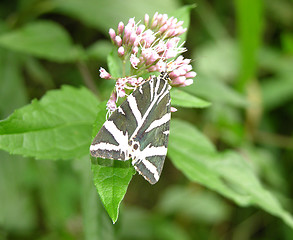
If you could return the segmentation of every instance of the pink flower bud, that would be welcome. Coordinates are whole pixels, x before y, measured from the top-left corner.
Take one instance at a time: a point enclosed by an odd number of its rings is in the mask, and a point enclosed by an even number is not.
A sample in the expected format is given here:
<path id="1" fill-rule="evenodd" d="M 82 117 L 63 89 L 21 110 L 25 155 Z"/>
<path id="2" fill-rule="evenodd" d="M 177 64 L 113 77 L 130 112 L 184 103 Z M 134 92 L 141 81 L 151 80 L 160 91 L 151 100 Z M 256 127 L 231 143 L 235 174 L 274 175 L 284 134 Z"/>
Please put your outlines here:
<path id="1" fill-rule="evenodd" d="M 161 22 L 162 25 L 166 24 L 166 23 L 168 19 L 168 15 L 167 14 L 163 14 L 163 16 Z"/>
<path id="2" fill-rule="evenodd" d="M 180 40 L 180 38 L 179 37 L 176 37 L 169 39 L 166 44 L 166 47 L 169 48 L 174 48 L 176 45 L 177 47 L 177 45 Z"/>
<path id="3" fill-rule="evenodd" d="M 110 28 L 109 31 L 110 38 L 114 41 L 116 36 L 116 34 L 114 30 L 115 29 Z"/>
<path id="4" fill-rule="evenodd" d="M 162 21 L 163 15 L 162 14 L 158 14 L 156 19 L 159 25 L 160 23 L 161 25 L 161 19 Z"/>
<path id="5" fill-rule="evenodd" d="M 169 50 L 165 51 L 164 56 L 166 59 L 174 58 L 178 53 L 178 51 L 173 49 L 167 49 Z"/>
<path id="6" fill-rule="evenodd" d="M 149 29 L 147 30 L 143 33 L 143 40 L 145 44 L 145 47 L 150 47 L 153 42 L 154 42 L 156 38 L 152 30 Z"/>
<path id="7" fill-rule="evenodd" d="M 135 21 L 134 18 L 130 18 L 128 22 L 128 25 L 132 27 L 136 26 L 135 25 Z"/>
<path id="8" fill-rule="evenodd" d="M 99 70 L 100 72 L 100 77 L 104 79 L 111 79 L 112 76 L 103 68 L 101 66 Z"/>
<path id="9" fill-rule="evenodd" d="M 120 57 L 124 56 L 125 52 L 124 47 L 123 48 L 122 46 L 118 48 L 118 54 Z"/>
<path id="10" fill-rule="evenodd" d="M 143 81 L 145 80 L 141 77 L 140 76 L 137 80 L 137 85 L 138 85 Z"/>
<path id="11" fill-rule="evenodd" d="M 134 32 L 132 32 L 129 38 L 129 44 L 133 45 L 135 43 L 137 36 L 138 35 Z"/>
<path id="12" fill-rule="evenodd" d="M 175 29 L 169 29 L 165 31 L 164 35 L 167 37 L 174 37 L 175 35 Z"/>
<path id="13" fill-rule="evenodd" d="M 147 14 L 145 14 L 144 21 L 145 25 L 148 26 L 149 24 L 149 15 Z"/>
<path id="14" fill-rule="evenodd" d="M 156 66 L 157 71 L 162 72 L 166 70 L 166 64 L 163 60 L 159 60 L 156 64 L 155 66 Z"/>
<path id="15" fill-rule="evenodd" d="M 171 112 L 176 112 L 178 110 L 174 107 L 171 107 L 170 111 L 171 109 Z"/>
<path id="16" fill-rule="evenodd" d="M 155 19 L 152 23 L 150 28 L 153 29 L 158 25 L 158 21 L 156 20 Z"/>
<path id="17" fill-rule="evenodd" d="M 168 26 L 166 24 L 162 26 L 159 30 L 159 32 L 164 33 L 168 28 Z"/>
<path id="18" fill-rule="evenodd" d="M 113 92 L 108 101 L 106 105 L 106 108 L 112 112 L 115 111 L 117 106 L 116 105 L 116 101 L 117 97 L 115 92 Z"/>
<path id="19" fill-rule="evenodd" d="M 115 39 L 115 41 L 114 41 L 117 46 L 120 47 L 122 44 L 122 40 L 120 36 L 116 36 Z"/>
<path id="20" fill-rule="evenodd" d="M 171 17 L 170 20 L 171 24 L 173 28 L 176 28 L 176 26 L 178 19 L 173 17 Z"/>
<path id="21" fill-rule="evenodd" d="M 184 76 L 180 76 L 174 79 L 172 79 L 172 84 L 175 85 L 180 85 L 184 83 L 186 79 Z"/>
<path id="22" fill-rule="evenodd" d="M 182 65 L 176 69 L 176 72 L 180 75 L 185 75 L 188 71 L 192 70 L 192 69 L 191 65 Z"/>
<path id="23" fill-rule="evenodd" d="M 126 25 L 124 29 L 124 33 L 123 40 L 124 43 L 128 43 L 129 42 L 129 38 L 132 32 L 132 27 L 131 27 L 128 25 Z"/>
<path id="24" fill-rule="evenodd" d="M 145 29 L 145 25 L 140 24 L 138 27 L 136 32 L 138 35 L 142 33 Z"/>
<path id="25" fill-rule="evenodd" d="M 125 90 L 124 89 L 120 89 L 117 93 L 118 97 L 122 98 L 126 96 Z"/>
<path id="26" fill-rule="evenodd" d="M 181 85 L 182 87 L 191 85 L 192 83 L 193 85 L 193 79 L 186 79 L 188 80 L 184 81 L 185 82 Z"/>
<path id="27" fill-rule="evenodd" d="M 190 65 L 191 60 L 192 59 L 182 59 L 182 64 L 188 65 L 189 63 Z"/>
<path id="28" fill-rule="evenodd" d="M 153 50 L 146 61 L 146 64 L 149 65 L 153 63 L 158 60 L 160 56 L 154 51 Z"/>
<path id="29" fill-rule="evenodd" d="M 158 15 L 158 12 L 155 12 L 155 13 L 152 20 L 154 21 L 154 19 L 155 21 Z"/>
<path id="30" fill-rule="evenodd" d="M 187 78 L 193 78 L 197 75 L 196 72 L 192 71 L 188 72 L 185 74 L 186 79 Z"/>
<path id="31" fill-rule="evenodd" d="M 137 68 L 137 66 L 140 61 L 134 54 L 131 54 L 130 61 L 131 64 L 133 68 Z"/>
<path id="32" fill-rule="evenodd" d="M 184 21 L 179 21 L 176 25 L 177 29 L 178 28 L 183 25 Z"/>
<path id="33" fill-rule="evenodd" d="M 119 22 L 118 27 L 118 33 L 120 36 L 123 32 L 124 28 L 124 23 L 123 22 Z"/>
<path id="34" fill-rule="evenodd" d="M 177 70 L 176 68 L 174 71 L 173 69 L 173 71 L 169 73 L 169 77 L 172 79 L 174 79 L 180 76 L 180 74 Z"/>
<path id="35" fill-rule="evenodd" d="M 132 53 L 135 54 L 137 54 L 139 49 L 137 46 L 134 46 L 132 49 Z"/>
<path id="36" fill-rule="evenodd" d="M 187 31 L 187 28 L 181 28 L 179 29 L 178 30 L 176 36 L 177 36 L 181 35 Z"/>

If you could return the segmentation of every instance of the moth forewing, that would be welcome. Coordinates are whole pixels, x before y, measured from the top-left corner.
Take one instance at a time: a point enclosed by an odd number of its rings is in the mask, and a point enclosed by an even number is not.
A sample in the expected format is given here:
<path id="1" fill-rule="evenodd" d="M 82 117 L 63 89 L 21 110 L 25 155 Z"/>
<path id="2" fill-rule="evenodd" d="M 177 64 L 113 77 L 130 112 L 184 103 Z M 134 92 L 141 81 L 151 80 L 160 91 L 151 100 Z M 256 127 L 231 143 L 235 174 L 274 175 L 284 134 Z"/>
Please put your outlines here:
<path id="1" fill-rule="evenodd" d="M 140 128 L 137 129 L 137 133 L 130 138 L 139 144 L 139 150 L 133 153 L 133 159 L 132 163 L 137 171 L 147 180 L 152 184 L 156 183 L 159 179 L 167 152 L 170 121 L 171 116 L 170 109 L 170 86 L 166 79 L 160 78 L 154 78 L 149 81 L 149 86 L 144 89 L 149 91 L 144 95 L 149 97 L 147 107 L 144 107 L 142 111 L 143 112 L 142 116 L 143 120 Z"/>
<path id="2" fill-rule="evenodd" d="M 163 166 L 167 151 L 171 113 L 170 112 L 170 86 L 168 82 L 168 73 L 163 73 L 158 77 L 153 77 L 134 90 L 121 105 L 112 114 L 102 127 L 94 139 L 90 148 L 91 156 L 111 159 L 124 160 L 132 159 L 132 163 L 136 170 L 147 180 L 152 184 L 156 183 L 159 179 Z"/>
<path id="3" fill-rule="evenodd" d="M 126 130 L 126 121 L 117 108 L 112 114 L 109 118 L 104 124 L 98 133 L 95 137 L 90 147 L 90 152 L 93 157 L 97 157 L 110 159 L 123 160 L 129 160 L 128 153 L 128 133 Z M 115 124 L 118 120 L 121 124 Z"/>

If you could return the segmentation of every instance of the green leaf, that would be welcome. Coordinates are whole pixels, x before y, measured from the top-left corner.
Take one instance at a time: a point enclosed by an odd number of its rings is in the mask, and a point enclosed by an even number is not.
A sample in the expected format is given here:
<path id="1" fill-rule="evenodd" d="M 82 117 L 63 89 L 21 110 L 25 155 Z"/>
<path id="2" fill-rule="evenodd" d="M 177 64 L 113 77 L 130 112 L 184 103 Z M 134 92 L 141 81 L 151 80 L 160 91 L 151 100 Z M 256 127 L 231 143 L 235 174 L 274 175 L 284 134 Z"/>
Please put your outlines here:
<path id="1" fill-rule="evenodd" d="M 207 107 L 211 105 L 210 103 L 194 96 L 188 93 L 178 89 L 172 87 L 171 94 L 172 105 L 176 106 L 185 107 L 203 108 Z"/>
<path id="2" fill-rule="evenodd" d="M 98 41 L 89 47 L 86 51 L 87 56 L 92 59 L 96 59 L 102 62 L 104 62 L 107 57 L 111 52 L 113 48 L 113 46 L 110 41 L 106 40 L 101 40 L 99 41 Z"/>
<path id="3" fill-rule="evenodd" d="M 114 78 L 118 78 L 122 76 L 121 69 L 122 71 L 122 63 L 120 58 L 118 57 L 117 50 L 115 47 L 109 55 L 108 54 L 107 61 L 109 72 Z"/>
<path id="4" fill-rule="evenodd" d="M 17 54 L 13 53 L 1 48 L 0 51 L 0 117 L 6 117 L 11 114 L 13 110 L 24 105 L 28 102 L 26 89 L 25 88 L 24 80 L 21 73 L 22 69 L 21 68 L 21 62 L 19 57 Z"/>
<path id="5" fill-rule="evenodd" d="M 177 18 L 179 22 L 180 21 L 184 21 L 183 25 L 181 26 L 184 28 L 189 28 L 190 22 L 190 13 L 193 8 L 195 8 L 196 5 L 194 4 L 190 5 L 187 5 L 180 8 L 173 12 L 170 16 L 173 16 Z M 186 32 L 180 36 L 180 43 L 182 43 L 186 40 L 187 32 Z"/>
<path id="6" fill-rule="evenodd" d="M 50 70 L 45 67 L 40 60 L 30 56 L 27 56 L 25 59 L 25 69 L 27 72 L 28 78 L 31 79 L 38 84 L 45 87 L 45 89 L 53 89 L 55 88 L 55 84 L 51 75 L 51 74 Z"/>
<path id="7" fill-rule="evenodd" d="M 105 208 L 114 224 L 118 220 L 119 208 L 121 202 L 125 195 L 130 181 L 135 173 L 134 169 L 131 165 L 130 161 L 123 161 L 104 159 L 99 159 L 92 161 L 92 170 L 94 177 L 94 183 L 100 196 Z"/>
<path id="8" fill-rule="evenodd" d="M 194 65 L 197 73 L 194 84 L 191 85 L 185 88 L 186 91 L 204 98 L 213 103 L 218 103 L 227 104 L 238 107 L 247 107 L 247 101 L 244 96 L 229 86 L 227 82 L 232 81 L 237 77 L 239 66 L 238 62 L 239 56 L 237 53 L 237 46 L 235 42 L 225 38 L 219 40 L 216 42 L 208 42 L 191 58 L 196 59 L 201 59 L 198 63 Z M 223 64 L 223 59 L 225 59 L 225 64 Z"/>
<path id="9" fill-rule="evenodd" d="M 263 82 L 261 86 L 261 90 L 262 92 L 264 109 L 267 111 L 278 107 L 289 101 L 293 98 L 293 81 L 292 77 L 293 71 L 291 70 L 286 73 L 272 77 Z"/>
<path id="10" fill-rule="evenodd" d="M 57 7 L 55 11 L 74 17 L 81 21 L 89 26 L 95 27 L 106 33 L 104 34 L 108 33 L 109 28 L 115 29 L 120 21 L 127 23 L 129 18 L 135 17 L 136 20 L 143 20 L 144 14 L 147 13 L 152 15 L 157 11 L 160 13 L 169 13 L 173 11 L 179 7 L 178 1 L 174 0 L 147 0 L 149 1 L 141 0 L 123 0 L 125 1 L 117 0 L 82 0 L 84 1 L 76 0 L 67 0 L 65 1 L 55 0 L 51 2 L 53 2 Z"/>
<path id="11" fill-rule="evenodd" d="M 259 180 L 255 175 L 248 163 L 237 153 L 230 151 L 222 153 L 217 153 L 214 148 L 201 142 L 204 141 L 208 142 L 203 135 L 198 132 L 193 126 L 185 122 L 174 119 L 171 123 L 172 134 L 170 136 L 170 141 L 168 150 L 168 154 L 175 166 L 183 172 L 190 180 L 201 184 L 225 196 L 234 201 L 241 206 L 255 205 L 272 214 L 280 218 L 293 229 L 293 218 L 288 212 L 283 209 L 276 197 L 262 186 Z"/>
<path id="12" fill-rule="evenodd" d="M 80 48 L 72 44 L 70 37 L 66 31 L 59 25 L 53 22 L 47 21 L 37 21 L 32 23 L 28 24 L 21 28 L 8 33 L 2 34 L 0 37 L 0 46 L 32 55 L 50 60 L 61 62 L 65 62 L 77 60 L 81 57 L 82 52 Z"/>
<path id="13" fill-rule="evenodd" d="M 183 215 L 185 219 L 191 219 L 195 221 L 205 222 L 211 224 L 220 223 L 228 219 L 230 211 L 229 206 L 220 196 L 212 192 L 208 191 L 197 191 L 193 188 L 180 186 L 179 185 L 170 187 L 163 192 L 159 203 L 159 207 L 160 211 L 166 214 L 171 215 Z"/>
<path id="14" fill-rule="evenodd" d="M 90 91 L 85 88 L 78 89 L 64 85 L 61 90 L 56 90 L 50 91 L 39 101 L 34 99 L 31 104 L 17 110 L 5 120 L 0 121 L 0 148 L 14 154 L 20 154 L 24 156 L 31 156 L 40 159 L 68 159 L 77 158 L 88 154 L 91 137 L 92 128 L 92 124 L 95 120 L 96 110 L 98 103 L 97 99 Z"/>
<path id="15" fill-rule="evenodd" d="M 194 64 L 195 69 L 198 74 L 195 80 L 201 81 L 201 75 L 208 76 L 216 81 L 228 82 L 235 81 L 238 75 L 239 69 L 239 60 L 240 56 L 237 48 L 238 46 L 236 41 L 228 38 L 217 39 L 217 42 L 211 41 L 206 42 L 193 54 L 192 59 L 198 59 Z M 223 59 L 225 59 L 225 64 L 223 64 Z"/>
<path id="16" fill-rule="evenodd" d="M 83 224 L 84 240 L 101 239 L 114 239 L 114 227 L 107 214 L 98 196 L 97 191 L 93 183 L 93 176 L 91 171 L 90 162 L 88 156 L 74 161 L 75 165 L 75 169 L 79 171 L 80 178 L 82 185 L 81 189 L 78 190 L 81 194 L 82 220 Z"/>
<path id="17" fill-rule="evenodd" d="M 185 91 L 191 93 L 191 94 L 195 94 L 208 100 L 213 104 L 214 103 L 220 103 L 238 107 L 246 107 L 248 102 L 247 101 L 244 96 L 243 96 L 224 83 L 219 79 L 214 79 L 210 76 L 204 75 L 205 74 L 200 75 L 199 73 L 198 79 L 199 77 L 199 81 L 197 81 L 193 84 L 185 88 Z"/>
<path id="18" fill-rule="evenodd" d="M 93 174 L 94 183 L 99 194 L 103 204 L 114 224 L 117 221 L 119 212 L 119 206 L 125 195 L 130 181 L 135 171 L 131 164 L 131 161 L 126 161 L 126 162 L 115 160 L 96 158 L 92 158 L 92 163 L 91 167 Z M 94 126 L 93 135 L 92 133 L 93 139 L 98 132 L 104 123 L 106 119 L 106 115 L 105 102 L 99 105 L 98 112 Z"/>

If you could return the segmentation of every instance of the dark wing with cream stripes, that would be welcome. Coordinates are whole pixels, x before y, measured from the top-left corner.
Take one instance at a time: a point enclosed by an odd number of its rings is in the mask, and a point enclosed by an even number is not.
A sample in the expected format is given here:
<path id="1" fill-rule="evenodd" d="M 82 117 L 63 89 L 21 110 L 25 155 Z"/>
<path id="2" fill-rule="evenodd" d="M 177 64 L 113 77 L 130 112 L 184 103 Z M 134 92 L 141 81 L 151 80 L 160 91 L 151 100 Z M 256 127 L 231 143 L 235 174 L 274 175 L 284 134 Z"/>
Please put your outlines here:
<path id="1" fill-rule="evenodd" d="M 168 83 L 168 73 L 163 73 L 158 77 L 154 77 L 140 86 L 115 110 L 94 139 L 90 148 L 91 156 L 111 159 L 124 160 L 132 159 L 132 163 L 136 170 L 147 180 L 152 184 L 156 183 L 159 179 L 167 152 L 170 121 L 171 116 L 170 109 L 170 90 L 171 86 Z"/>

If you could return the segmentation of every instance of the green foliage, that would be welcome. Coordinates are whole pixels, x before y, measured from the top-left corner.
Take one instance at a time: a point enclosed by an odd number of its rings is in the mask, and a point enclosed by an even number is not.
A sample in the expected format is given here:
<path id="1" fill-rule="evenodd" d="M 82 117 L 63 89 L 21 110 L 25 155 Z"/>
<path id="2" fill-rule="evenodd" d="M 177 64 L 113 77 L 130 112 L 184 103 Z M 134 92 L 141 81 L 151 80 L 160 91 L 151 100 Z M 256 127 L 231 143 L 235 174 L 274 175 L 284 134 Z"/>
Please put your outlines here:
<path id="1" fill-rule="evenodd" d="M 40 101 L 33 100 L 31 104 L 17 110 L 5 120 L 0 121 L 0 147 L 5 150 L 13 154 L 20 154 L 24 156 L 31 156 L 40 159 L 72 159 L 81 157 L 88 154 L 92 129 L 92 125 L 94 121 L 98 102 L 94 95 L 85 88 L 77 89 L 65 85 L 61 90 L 56 90 L 48 92 Z"/>
<path id="2" fill-rule="evenodd" d="M 17 30 L 4 34 L 0 36 L 0 45 L 11 50 L 19 51 L 39 57 L 60 62 L 65 62 L 72 61 L 78 59 L 79 55 L 81 54 L 80 49 L 72 44 L 71 39 L 67 32 L 59 25 L 53 22 L 45 21 L 36 21 L 25 26 Z"/>
<path id="3" fill-rule="evenodd" d="M 237 84 L 239 88 L 243 91 L 245 86 L 247 85 L 247 81 L 250 81 L 255 75 L 257 67 L 257 60 L 256 55 L 261 43 L 262 36 L 263 22 L 263 1 L 245 0 L 237 0 L 236 5 L 238 32 L 240 46 L 241 60 L 240 73 L 239 80 Z"/>
<path id="4" fill-rule="evenodd" d="M 119 162 L 107 159 L 98 159 L 101 161 L 96 162 L 92 162 L 92 169 L 94 177 L 94 182 L 98 192 L 105 207 L 114 224 L 118 220 L 119 208 L 120 204 L 126 193 L 128 185 L 132 177 L 135 172 L 130 162 L 130 161 L 123 162 Z"/>
<path id="5" fill-rule="evenodd" d="M 184 5 L 178 0 L 151 1 L 85 0 L 15 1 L 0 3 L 0 117 L 0 156 L 0 239 L 219 239 L 292 239 L 292 152 L 293 90 L 292 85 L 293 45 L 292 28 L 293 16 L 292 1 L 281 0 L 277 3 L 270 1 L 237 0 L 233 6 L 229 3 L 198 0 L 195 5 Z M 197 75 L 192 86 L 180 89 L 176 88 L 171 89 L 172 105 L 181 108 L 172 115 L 168 156 L 160 181 L 152 187 L 136 174 L 130 162 L 89 158 L 89 148 L 91 141 L 104 122 L 106 113 L 105 104 L 113 86 L 112 81 L 98 79 L 97 66 L 108 66 L 109 73 L 118 78 L 123 72 L 116 53 L 113 49 L 107 34 L 110 27 L 115 28 L 119 21 L 127 21 L 131 16 L 141 20 L 146 12 L 151 16 L 157 11 L 178 17 L 189 30 L 181 39 L 186 42 Z"/>
<path id="6" fill-rule="evenodd" d="M 109 29 L 115 27 L 121 21 L 126 22 L 129 18 L 134 17 L 139 19 L 143 18 L 145 13 L 154 14 L 156 11 L 161 12 L 170 13 L 180 6 L 176 0 L 164 0 L 158 1 L 154 0 L 135 2 L 131 0 L 120 1 L 112 0 L 105 1 L 103 0 L 86 0 L 82 1 L 76 0 L 72 0 L 64 1 L 54 0 L 53 2 L 55 6 L 55 11 L 75 18 L 85 23 L 85 24 L 98 29 L 105 33 L 107 33 Z"/>
<path id="7" fill-rule="evenodd" d="M 293 219 L 291 215 L 283 209 L 277 199 L 268 191 L 264 188 L 256 177 L 251 168 L 240 155 L 232 151 L 227 151 L 223 153 L 218 153 L 208 140 L 198 131 L 192 126 L 182 121 L 177 120 L 173 120 L 171 128 L 173 132 L 170 136 L 169 150 L 168 154 L 175 166 L 179 169 L 191 180 L 199 183 L 231 199 L 241 206 L 257 205 L 272 214 L 282 218 L 287 224 L 293 227 Z"/>
<path id="8" fill-rule="evenodd" d="M 210 106 L 210 103 L 192 95 L 186 92 L 173 88 L 171 92 L 172 105 L 176 106 L 187 107 L 204 108 Z"/>

